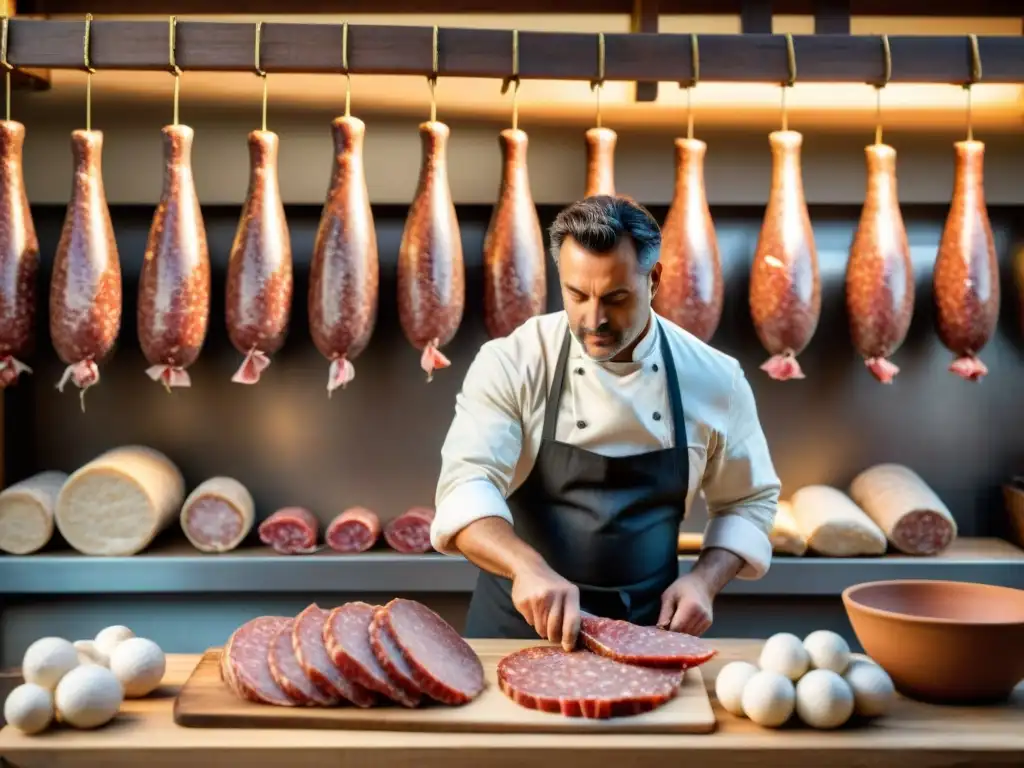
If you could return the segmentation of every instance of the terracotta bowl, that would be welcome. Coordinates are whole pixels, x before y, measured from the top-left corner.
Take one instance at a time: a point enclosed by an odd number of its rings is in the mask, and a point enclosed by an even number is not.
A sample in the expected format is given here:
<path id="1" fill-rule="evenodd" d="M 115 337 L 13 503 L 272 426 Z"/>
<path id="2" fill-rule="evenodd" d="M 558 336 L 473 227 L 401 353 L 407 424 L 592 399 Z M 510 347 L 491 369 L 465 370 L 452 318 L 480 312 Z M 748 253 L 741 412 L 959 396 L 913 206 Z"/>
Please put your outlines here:
<path id="1" fill-rule="evenodd" d="M 927 580 L 898 580 L 866 583 L 849 587 L 841 595 L 855 634 L 865 651 L 888 672 L 898 690 L 910 698 L 939 703 L 991 702 L 1006 699 L 1024 676 L 1024 590 L 962 582 Z"/>

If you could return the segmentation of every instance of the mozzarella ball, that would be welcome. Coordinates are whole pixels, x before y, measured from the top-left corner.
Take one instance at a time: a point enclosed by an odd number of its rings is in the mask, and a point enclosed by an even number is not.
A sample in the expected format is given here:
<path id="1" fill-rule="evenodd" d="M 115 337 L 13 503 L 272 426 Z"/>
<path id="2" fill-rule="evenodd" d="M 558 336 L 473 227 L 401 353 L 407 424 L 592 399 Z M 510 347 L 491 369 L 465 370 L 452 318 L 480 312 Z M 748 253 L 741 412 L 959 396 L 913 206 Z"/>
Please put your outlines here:
<path id="1" fill-rule="evenodd" d="M 122 625 L 113 625 L 102 630 L 96 635 L 95 640 L 96 647 L 109 658 L 116 646 L 125 640 L 135 636 L 133 631 L 127 627 Z"/>
<path id="2" fill-rule="evenodd" d="M 3 712 L 5 721 L 12 726 L 26 734 L 32 735 L 39 733 L 47 728 L 53 720 L 54 712 L 52 693 L 48 689 L 32 683 L 25 683 L 14 688 L 8 696 L 5 702 Z"/>
<path id="3" fill-rule="evenodd" d="M 744 687 L 741 700 L 743 712 L 756 724 L 766 727 L 777 727 L 783 725 L 793 714 L 795 703 L 795 690 L 791 680 L 778 672 L 763 670 L 753 675 Z"/>
<path id="4" fill-rule="evenodd" d="M 796 636 L 790 633 L 777 633 L 769 638 L 765 643 L 760 654 L 758 667 L 762 670 L 777 672 L 795 682 L 807 671 L 810 665 L 810 658 L 801 640 Z"/>
<path id="5" fill-rule="evenodd" d="M 894 685 L 889 675 L 878 665 L 871 661 L 857 660 L 850 664 L 843 677 L 852 690 L 854 698 L 854 710 L 857 715 L 864 717 L 877 717 L 887 713 L 895 697 Z"/>
<path id="6" fill-rule="evenodd" d="M 715 692 L 721 706 L 730 713 L 739 716 L 743 716 L 742 699 L 743 692 L 747 682 L 760 671 L 755 665 L 744 661 L 736 661 L 723 666 L 716 677 Z"/>
<path id="7" fill-rule="evenodd" d="M 54 696 L 55 706 L 60 716 L 61 721 L 76 728 L 86 729 L 93 728 L 106 724 L 117 714 L 123 699 L 123 691 L 120 683 L 112 671 L 97 665 L 85 665 L 78 667 L 67 674 L 58 685 Z"/>
<path id="8" fill-rule="evenodd" d="M 852 715 L 854 708 L 854 698 L 852 689 L 840 675 L 830 670 L 816 669 L 803 676 L 796 686 L 796 709 L 798 717 L 806 724 L 819 729 L 833 729 L 845 724 Z"/>
<path id="9" fill-rule="evenodd" d="M 79 640 L 74 642 L 74 646 L 77 652 L 80 664 L 95 664 L 101 666 L 109 666 L 109 658 L 101 651 L 97 647 L 95 641 L 89 640 Z"/>
<path id="10" fill-rule="evenodd" d="M 110 668 L 122 685 L 126 697 L 131 698 L 146 696 L 159 686 L 163 678 L 166 667 L 165 655 L 156 643 L 148 639 L 135 637 L 125 640 L 116 647 L 110 658 Z"/>
<path id="11" fill-rule="evenodd" d="M 79 665 L 78 653 L 72 643 L 62 638 L 54 637 L 44 637 L 31 644 L 24 654 L 22 665 L 22 673 L 26 682 L 34 683 L 50 691 L 54 690 L 63 676 Z"/>
<path id="12" fill-rule="evenodd" d="M 848 643 L 837 633 L 826 630 L 818 630 L 808 635 L 802 643 L 809 655 L 811 666 L 817 669 L 824 669 L 833 671 L 840 675 L 844 673 L 850 661 L 850 651 Z"/>

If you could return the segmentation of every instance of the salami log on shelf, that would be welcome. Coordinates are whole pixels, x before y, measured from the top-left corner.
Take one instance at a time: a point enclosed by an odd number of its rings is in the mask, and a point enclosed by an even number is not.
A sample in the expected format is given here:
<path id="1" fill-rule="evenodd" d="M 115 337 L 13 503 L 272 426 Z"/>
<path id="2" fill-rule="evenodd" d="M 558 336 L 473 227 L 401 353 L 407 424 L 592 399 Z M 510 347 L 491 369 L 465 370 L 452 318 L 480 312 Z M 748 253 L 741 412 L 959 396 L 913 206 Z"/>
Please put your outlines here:
<path id="1" fill-rule="evenodd" d="M 948 370 L 969 381 L 977 381 L 987 374 L 987 368 L 977 356 L 995 331 L 1000 305 L 1000 288 L 997 256 L 985 200 L 983 175 L 984 145 L 981 141 L 961 141 L 955 143 L 956 159 L 953 198 L 941 239 L 933 276 L 938 332 L 943 344 L 957 356 Z"/>
<path id="2" fill-rule="evenodd" d="M 178 467 L 164 454 L 151 448 L 129 445 L 107 451 L 72 473 L 59 493 L 55 509 L 55 523 L 62 536 L 75 549 L 87 555 L 126 556 L 135 554 L 146 548 L 156 536 L 178 517 L 184 498 L 184 480 Z"/>
<path id="3" fill-rule="evenodd" d="M 292 636 L 293 648 L 299 663 L 309 678 L 326 697 L 340 698 L 351 704 L 364 708 L 372 706 L 378 700 L 375 694 L 350 680 L 335 666 L 327 651 L 324 636 L 324 629 L 329 612 L 312 603 L 296 617 Z"/>
<path id="4" fill-rule="evenodd" d="M 180 523 L 187 538 L 199 551 L 211 553 L 228 552 L 238 547 L 250 532 L 255 522 L 255 509 L 253 497 L 246 487 L 232 477 L 213 477 L 198 485 L 185 500 L 180 513 Z"/>
<path id="5" fill-rule="evenodd" d="M 238 384 L 255 384 L 270 363 L 270 356 L 280 349 L 286 338 L 293 293 L 293 270 L 290 236 L 279 188 L 277 163 L 279 143 L 277 134 L 267 131 L 254 131 L 249 134 L 250 174 L 247 195 L 229 257 L 226 316 L 229 337 L 235 348 L 246 357 L 231 380 Z"/>
<path id="6" fill-rule="evenodd" d="M 39 246 L 25 187 L 23 166 L 24 124 L 8 120 L 0 122 L 0 389 L 16 382 L 19 376 L 33 370 L 23 361 L 34 349 L 38 294 Z"/>
<path id="7" fill-rule="evenodd" d="M 376 233 L 370 205 L 363 163 L 365 124 L 356 117 L 346 116 L 333 120 L 332 129 L 335 155 L 331 183 L 317 232 L 311 265 L 308 306 L 311 334 L 318 351 L 330 361 L 327 389 L 328 394 L 350 382 L 355 374 L 352 362 L 367 346 L 376 323 L 379 289 L 379 266 Z"/>
<path id="8" fill-rule="evenodd" d="M 920 476 L 907 467 L 895 464 L 879 464 L 864 470 L 851 482 L 850 495 L 881 529 L 894 548 L 908 555 L 935 555 L 948 548 L 957 535 L 957 524 L 949 509 Z"/>
<path id="9" fill-rule="evenodd" d="M 517 129 L 504 129 L 499 136 L 503 159 L 501 183 L 498 202 L 494 209 L 484 241 L 484 316 L 486 328 L 492 338 L 506 336 L 528 319 L 545 311 L 547 301 L 546 264 L 543 238 L 531 192 L 527 167 L 527 133 Z"/>
<path id="10" fill-rule="evenodd" d="M 71 146 L 75 165 L 72 191 L 55 257 L 50 290 L 49 318 L 51 339 L 59 358 L 67 366 L 56 388 L 61 392 L 69 381 L 79 388 L 83 411 L 85 391 L 99 381 L 99 363 L 111 352 L 120 330 L 122 310 L 122 279 L 117 247 L 104 190 L 101 161 L 103 137 L 100 131 L 72 131 Z"/>
<path id="11" fill-rule="evenodd" d="M 274 680 L 285 694 L 296 704 L 310 706 L 330 706 L 338 703 L 338 698 L 326 695 L 315 686 L 305 673 L 295 653 L 292 640 L 295 621 L 289 618 L 277 631 L 268 649 L 268 665 Z"/>
<path id="12" fill-rule="evenodd" d="M 373 547 L 381 533 L 381 527 L 379 519 L 373 511 L 363 507 L 352 507 L 339 514 L 329 525 L 325 534 L 325 542 L 332 550 L 347 554 L 364 552 Z"/>
<path id="13" fill-rule="evenodd" d="M 777 131 L 770 134 L 773 162 L 771 191 L 753 261 L 749 293 L 752 318 L 760 341 L 772 357 L 760 367 L 772 378 L 778 380 L 805 378 L 796 357 L 809 344 L 818 324 L 821 302 L 820 278 L 814 237 L 804 195 L 800 158 L 802 135 L 794 131 Z"/>
<path id="14" fill-rule="evenodd" d="M 862 356 L 869 371 L 881 383 L 891 383 L 900 369 L 887 359 L 903 344 L 913 315 L 915 286 L 909 245 L 897 195 L 896 151 L 888 145 L 875 144 L 865 148 L 867 159 L 867 193 L 859 224 L 852 243 L 846 271 L 846 301 L 852 339 L 855 348 Z"/>
<path id="15" fill-rule="evenodd" d="M 675 191 L 662 231 L 661 259 L 662 269 L 661 282 L 653 301 L 654 310 L 707 343 L 718 328 L 723 306 L 724 284 L 717 240 L 705 193 L 704 174 L 705 141 L 679 138 L 675 141 L 676 159 Z"/>
<path id="16" fill-rule="evenodd" d="M 187 369 L 198 357 L 207 333 L 210 307 L 210 265 L 205 227 L 193 177 L 191 159 L 194 132 L 189 126 L 175 125 L 162 128 L 165 170 L 162 194 L 152 221 L 140 277 L 137 315 L 140 346 L 149 365 L 145 373 L 154 381 L 160 382 L 169 392 L 171 387 L 189 387 L 191 383 Z"/>
<path id="17" fill-rule="evenodd" d="M 651 667 L 682 669 L 699 666 L 714 657 L 717 652 L 697 637 L 656 627 L 639 626 L 626 621 L 596 617 L 587 615 L 581 619 L 580 636 L 584 646 L 592 652 L 623 663 Z"/>
<path id="18" fill-rule="evenodd" d="M 292 620 L 282 616 L 265 616 L 250 620 L 237 629 L 230 637 L 222 652 L 221 661 L 222 678 L 235 695 L 247 701 L 282 706 L 295 706 L 295 702 L 281 688 L 274 679 L 268 660 L 270 646 L 282 628 L 288 625 Z"/>
<path id="19" fill-rule="evenodd" d="M 51 539 L 54 529 L 54 512 L 58 495 L 68 477 L 65 473 L 57 471 L 44 471 L 13 484 L 0 492 L 0 551 L 16 555 L 24 555 L 36 552 L 45 546 Z"/>
<path id="20" fill-rule="evenodd" d="M 809 548 L 819 555 L 838 557 L 879 556 L 886 552 L 886 537 L 879 527 L 854 500 L 838 489 L 822 485 L 809 485 L 801 488 L 793 494 L 791 501 L 792 514 Z"/>
<path id="21" fill-rule="evenodd" d="M 294 506 L 280 509 L 264 520 L 259 526 L 258 531 L 261 542 L 273 548 L 278 554 L 310 554 L 318 550 L 317 542 L 319 527 L 319 521 L 309 510 Z"/>
<path id="22" fill-rule="evenodd" d="M 776 514 L 769 537 L 774 553 L 801 556 L 807 552 L 807 542 L 797 523 L 793 514 L 791 501 L 779 501 Z"/>
<path id="23" fill-rule="evenodd" d="M 447 167 L 447 144 L 451 129 L 436 120 L 420 124 L 423 155 L 417 190 L 407 218 L 399 252 L 398 273 L 398 297 L 400 321 L 406 337 L 421 354 L 421 366 L 430 382 L 435 370 L 450 366 L 450 361 L 439 351 L 454 338 L 462 319 L 465 300 L 465 274 L 461 236 L 449 185 Z"/>
<path id="24" fill-rule="evenodd" d="M 611 129 L 600 127 L 588 129 L 585 136 L 586 146 L 586 184 L 584 198 L 596 195 L 615 195 L 614 170 L 614 162 L 617 134 Z"/>
<path id="25" fill-rule="evenodd" d="M 407 554 L 420 554 L 428 552 L 432 548 L 430 536 L 430 528 L 435 514 L 433 509 L 422 507 L 413 507 L 387 524 L 384 530 L 384 537 L 389 546 L 396 551 Z"/>

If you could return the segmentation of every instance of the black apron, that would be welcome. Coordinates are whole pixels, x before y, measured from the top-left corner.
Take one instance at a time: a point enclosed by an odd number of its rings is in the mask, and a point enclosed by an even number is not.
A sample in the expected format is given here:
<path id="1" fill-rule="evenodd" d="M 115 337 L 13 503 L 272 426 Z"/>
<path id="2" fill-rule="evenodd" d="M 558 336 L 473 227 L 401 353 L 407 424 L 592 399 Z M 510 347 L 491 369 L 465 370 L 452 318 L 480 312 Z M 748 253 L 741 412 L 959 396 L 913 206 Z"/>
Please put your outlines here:
<path id="1" fill-rule="evenodd" d="M 650 626 L 657 622 L 662 592 L 678 577 L 678 531 L 685 512 L 689 478 L 686 432 L 680 387 L 666 332 L 658 328 L 674 433 L 673 447 L 631 456 L 607 457 L 554 439 L 570 348 L 570 333 L 566 333 L 546 402 L 542 440 L 533 469 L 522 485 L 507 499 L 517 536 L 537 551 L 554 571 L 579 587 L 581 610 L 592 614 Z M 481 570 L 470 604 L 464 636 L 475 638 L 535 639 L 538 632 L 523 619 L 511 601 L 511 581 Z M 580 367 L 572 375 L 586 375 Z"/>

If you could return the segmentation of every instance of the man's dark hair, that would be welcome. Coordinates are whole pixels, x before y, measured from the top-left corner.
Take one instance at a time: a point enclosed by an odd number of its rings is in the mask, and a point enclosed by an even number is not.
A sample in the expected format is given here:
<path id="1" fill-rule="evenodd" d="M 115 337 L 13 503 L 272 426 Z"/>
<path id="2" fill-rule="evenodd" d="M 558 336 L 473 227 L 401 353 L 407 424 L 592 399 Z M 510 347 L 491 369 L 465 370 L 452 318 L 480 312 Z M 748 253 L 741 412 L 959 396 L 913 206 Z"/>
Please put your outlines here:
<path id="1" fill-rule="evenodd" d="M 577 201 L 559 213 L 549 230 L 551 254 L 556 263 L 565 237 L 570 236 L 584 248 L 595 253 L 606 253 L 612 250 L 624 235 L 633 239 L 637 253 L 638 266 L 642 274 L 649 274 L 659 259 L 661 240 L 660 227 L 648 210 L 628 197 L 622 196 L 596 195 Z"/>

